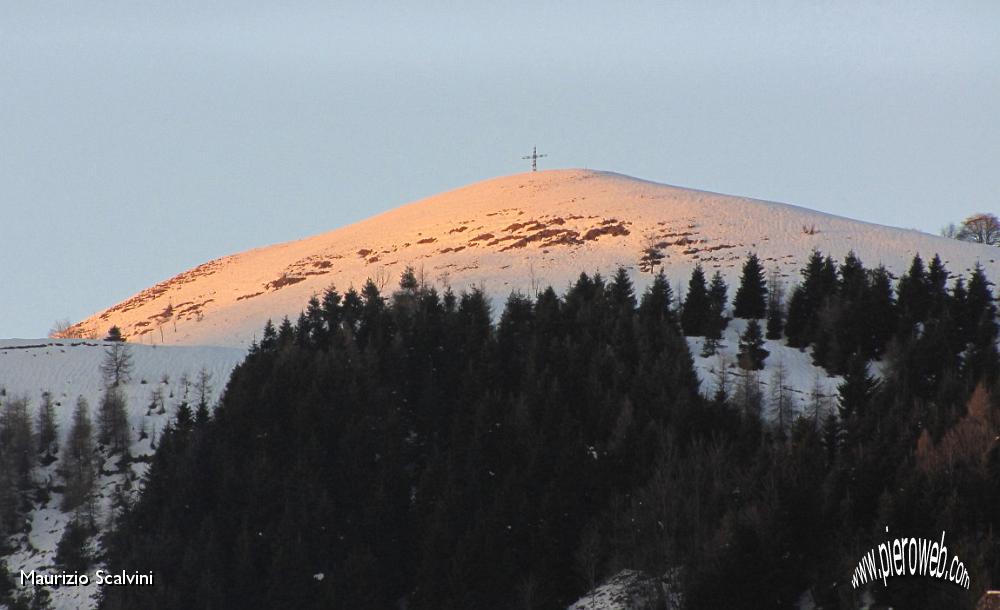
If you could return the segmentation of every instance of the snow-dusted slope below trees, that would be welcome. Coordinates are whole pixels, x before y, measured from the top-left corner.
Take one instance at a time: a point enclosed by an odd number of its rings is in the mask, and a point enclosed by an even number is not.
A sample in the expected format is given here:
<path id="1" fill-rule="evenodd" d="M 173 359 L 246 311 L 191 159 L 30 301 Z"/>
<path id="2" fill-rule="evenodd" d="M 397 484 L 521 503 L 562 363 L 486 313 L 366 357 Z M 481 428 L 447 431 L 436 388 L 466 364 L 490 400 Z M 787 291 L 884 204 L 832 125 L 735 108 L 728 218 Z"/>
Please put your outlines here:
<path id="1" fill-rule="evenodd" d="M 152 443 L 171 419 L 181 401 L 197 402 L 195 383 L 203 370 L 210 376 L 208 400 L 214 404 L 224 387 L 232 370 L 244 358 L 245 350 L 219 347 L 183 347 L 130 345 L 129 349 L 133 364 L 130 380 L 122 386 L 127 401 L 132 443 L 129 452 L 138 459 L 129 465 L 136 490 L 147 465 L 141 458 L 153 453 Z M 0 340 L 0 404 L 20 398 L 29 399 L 29 411 L 34 422 L 42 392 L 49 392 L 54 402 L 60 447 L 64 446 L 78 396 L 84 397 L 89 402 L 91 417 L 95 421 L 104 386 L 100 368 L 107 344 L 101 341 L 55 340 Z M 62 482 L 57 461 L 49 466 L 36 468 L 32 476 L 36 487 L 55 487 L 46 502 L 35 501 L 27 517 L 28 531 L 13 538 L 10 542 L 15 551 L 4 558 L 13 576 L 16 590 L 20 590 L 19 570 L 60 573 L 54 562 L 56 546 L 71 515 L 59 510 L 62 495 L 58 490 Z M 123 482 L 126 474 L 115 472 L 118 458 L 102 453 L 102 473 L 98 481 L 98 525 L 103 527 L 108 515 L 112 490 Z M 97 586 L 93 584 L 86 587 L 49 588 L 55 610 L 93 607 Z M 154 391 L 161 390 L 165 408 L 162 414 L 148 408 Z"/>
<path id="2" fill-rule="evenodd" d="M 662 266 L 673 284 L 686 281 L 692 267 L 700 261 L 709 274 L 718 268 L 734 286 L 747 251 L 756 251 L 769 269 L 776 267 L 793 279 L 814 247 L 839 259 L 853 249 L 870 268 L 882 263 L 896 273 L 905 270 L 914 254 L 939 254 L 953 273 L 965 274 L 978 260 L 992 279 L 998 279 L 998 250 L 917 232 L 860 222 L 794 206 L 667 186 L 611 173 L 586 170 L 555 170 L 497 178 L 415 202 L 361 222 L 303 240 L 261 248 L 211 261 L 156 285 L 76 325 L 71 331 L 79 336 L 102 336 L 111 325 L 118 325 L 133 343 L 247 346 L 268 318 L 297 315 L 309 297 L 334 284 L 341 290 L 360 286 L 369 277 L 391 289 L 405 266 L 412 265 L 430 283 L 461 289 L 480 284 L 500 303 L 513 289 L 532 294 L 535 288 L 551 284 L 561 290 L 582 271 L 610 273 L 620 264 L 631 270 L 640 291 L 651 276 L 637 270 L 641 252 L 650 244 L 658 245 L 665 256 Z"/>

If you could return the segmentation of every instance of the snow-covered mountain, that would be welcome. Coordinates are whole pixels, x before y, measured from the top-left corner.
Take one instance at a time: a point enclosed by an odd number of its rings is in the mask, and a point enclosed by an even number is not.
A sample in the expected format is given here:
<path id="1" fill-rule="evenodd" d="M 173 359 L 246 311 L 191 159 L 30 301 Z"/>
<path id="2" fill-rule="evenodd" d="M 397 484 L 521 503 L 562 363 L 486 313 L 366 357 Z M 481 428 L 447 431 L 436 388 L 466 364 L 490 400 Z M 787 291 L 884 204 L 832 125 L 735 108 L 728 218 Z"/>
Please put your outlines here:
<path id="1" fill-rule="evenodd" d="M 360 286 L 369 278 L 391 291 L 405 266 L 412 266 L 429 283 L 461 289 L 482 285 L 498 307 L 512 290 L 530 294 L 549 284 L 562 290 L 583 271 L 611 274 L 619 265 L 628 268 L 640 291 L 653 277 L 639 265 L 644 250 L 652 247 L 663 253 L 662 267 L 676 289 L 683 290 L 692 268 L 700 262 L 709 273 L 720 270 L 734 290 L 746 252 L 757 252 L 768 270 L 776 268 L 793 284 L 813 248 L 839 259 L 853 249 L 870 268 L 881 263 L 898 274 L 907 269 L 914 254 L 940 254 L 953 274 L 966 274 L 978 261 L 992 280 L 1000 280 L 999 250 L 908 230 L 860 222 L 789 205 L 666 186 L 612 173 L 584 170 L 555 170 L 497 178 L 419 201 L 364 221 L 303 240 L 261 248 L 211 261 L 160 283 L 73 326 L 69 335 L 102 338 L 110 326 L 118 325 L 129 340 L 135 364 L 131 380 L 124 387 L 133 435 L 131 478 L 140 479 L 156 432 L 166 425 L 195 378 L 203 368 L 212 375 L 213 402 L 267 318 L 296 317 L 308 299 L 333 284 L 341 291 Z M 34 416 L 44 390 L 54 398 L 61 439 L 65 437 L 77 396 L 84 395 L 94 413 L 105 387 L 99 369 L 107 345 L 88 339 L 0 340 L 0 403 L 24 395 Z M 793 411 L 804 414 L 818 402 L 829 408 L 839 380 L 812 364 L 811 354 L 768 340 L 769 357 L 760 377 L 764 390 L 779 382 L 790 390 Z M 55 547 L 69 517 L 58 509 L 60 493 L 56 490 L 49 500 L 33 504 L 26 533 L 9 542 L 14 551 L 5 558 L 10 570 L 53 569 Z M 734 320 L 725 332 L 718 356 L 701 357 L 702 337 L 689 339 L 704 393 L 711 395 L 723 369 L 738 377 L 743 374 L 733 366 L 744 320 Z M 55 608 L 92 607 L 94 588 L 65 588 L 53 593 Z M 102 514 L 107 514 L 112 490 L 126 475 L 115 472 L 110 460 L 100 480 Z M 148 409 L 153 392 L 159 389 L 166 401 L 164 414 Z M 55 464 L 38 469 L 36 481 L 58 481 Z M 617 589 L 583 599 L 597 608 Z"/>
<path id="2" fill-rule="evenodd" d="M 965 274 L 978 260 L 992 279 L 998 279 L 1000 253 L 994 248 L 947 239 L 915 231 L 871 224 L 788 205 L 668 186 L 607 172 L 574 169 L 526 173 L 489 180 L 409 204 L 358 223 L 302 240 L 252 250 L 211 261 L 173 277 L 73 326 L 71 335 L 99 338 L 114 324 L 134 343 L 247 346 L 269 318 L 298 315 L 308 298 L 333 284 L 340 290 L 361 286 L 368 277 L 391 290 L 405 266 L 412 265 L 428 282 L 460 289 L 481 284 L 499 305 L 513 289 L 529 294 L 547 285 L 563 288 L 582 271 L 611 273 L 619 264 L 631 269 L 639 289 L 651 278 L 637 268 L 643 249 L 653 244 L 664 252 L 663 268 L 674 285 L 685 282 L 693 266 L 700 261 L 709 273 L 721 269 L 731 286 L 737 279 L 746 252 L 755 250 L 769 269 L 776 266 L 793 279 L 814 247 L 839 259 L 853 249 L 869 267 L 882 263 L 895 273 L 903 272 L 916 252 L 928 257 L 938 252 L 953 273 Z"/>

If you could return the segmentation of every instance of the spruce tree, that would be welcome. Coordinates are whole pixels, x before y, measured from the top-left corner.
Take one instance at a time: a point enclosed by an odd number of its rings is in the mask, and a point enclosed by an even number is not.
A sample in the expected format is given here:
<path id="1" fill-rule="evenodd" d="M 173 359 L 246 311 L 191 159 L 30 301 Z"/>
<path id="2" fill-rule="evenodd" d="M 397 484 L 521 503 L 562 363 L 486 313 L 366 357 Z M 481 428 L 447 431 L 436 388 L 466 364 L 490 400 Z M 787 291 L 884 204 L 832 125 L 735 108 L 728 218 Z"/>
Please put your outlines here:
<path id="1" fill-rule="evenodd" d="M 882 356 L 888 343 L 892 337 L 898 324 L 898 314 L 890 274 L 883 265 L 870 272 L 869 287 L 865 295 L 864 301 L 860 309 L 862 317 L 860 321 L 865 326 L 866 343 L 862 347 L 861 352 L 873 358 Z"/>
<path id="2" fill-rule="evenodd" d="M 859 428 L 857 420 L 865 418 L 868 414 L 870 406 L 880 386 L 880 382 L 869 373 L 867 359 L 860 354 L 855 354 L 849 359 L 843 382 L 838 387 L 838 408 L 841 422 L 847 426 L 849 441 L 853 442 L 853 437 Z"/>
<path id="3" fill-rule="evenodd" d="M 111 342 L 124 342 L 125 340 L 120 329 L 116 324 L 109 329 L 108 333 L 104 339 L 104 341 Z"/>
<path id="4" fill-rule="evenodd" d="M 113 386 L 106 389 L 98 411 L 98 442 L 102 445 L 108 446 L 111 453 L 127 453 L 131 438 L 131 434 L 128 416 L 128 407 L 124 393 L 118 388 Z"/>
<path id="5" fill-rule="evenodd" d="M 799 348 L 807 347 L 810 341 L 808 329 L 810 312 L 807 293 L 803 285 L 798 285 L 793 290 L 789 300 L 785 330 L 789 346 Z"/>
<path id="6" fill-rule="evenodd" d="M 321 348 L 326 348 L 328 344 L 328 329 L 326 324 L 322 306 L 319 299 L 316 295 L 312 295 L 308 301 L 305 313 L 308 329 L 310 342 Z"/>
<path id="7" fill-rule="evenodd" d="M 630 278 L 627 270 L 623 267 L 619 266 L 608 289 L 609 300 L 621 311 L 626 311 L 630 312 L 635 309 L 637 303 L 633 284 Z"/>
<path id="8" fill-rule="evenodd" d="M 295 337 L 295 344 L 301 348 L 308 348 L 311 344 L 312 337 L 313 335 L 311 330 L 312 324 L 304 312 L 300 312 L 295 325 L 294 335 Z"/>
<path id="9" fill-rule="evenodd" d="M 746 370 L 760 370 L 764 368 L 764 362 L 769 354 L 768 350 L 764 349 L 764 337 L 759 322 L 755 319 L 750 319 L 744 332 L 740 337 L 739 346 L 738 360 L 740 367 Z"/>
<path id="10" fill-rule="evenodd" d="M 709 299 L 710 314 L 708 319 L 706 332 L 712 332 L 714 324 L 716 333 L 721 337 L 721 332 L 726 328 L 728 321 L 726 314 L 726 308 L 728 301 L 728 287 L 721 273 L 717 270 L 713 275 L 708 291 Z"/>
<path id="11" fill-rule="evenodd" d="M 900 324 L 899 331 L 905 335 L 913 333 L 915 325 L 926 320 L 931 301 L 931 293 L 924 264 L 922 259 L 918 253 L 913 259 L 908 272 L 901 277 L 898 286 L 898 304 L 900 315 Z"/>
<path id="12" fill-rule="evenodd" d="M 769 280 L 770 290 L 769 288 L 768 299 L 766 333 L 766 338 L 770 340 L 779 340 L 783 337 L 784 323 L 784 311 L 783 294 L 784 290 L 780 275 L 780 271 L 776 268 L 771 272 Z"/>
<path id="13" fill-rule="evenodd" d="M 197 408 L 207 410 L 212 391 L 212 373 L 204 366 L 200 368 L 195 384 L 195 392 L 197 399 Z"/>
<path id="14" fill-rule="evenodd" d="M 330 285 L 324 292 L 321 305 L 322 315 L 326 328 L 327 333 L 332 336 L 339 328 L 342 316 L 341 305 L 342 298 L 333 285 Z M 322 348 L 327 346 L 321 343 L 319 346 Z"/>
<path id="15" fill-rule="evenodd" d="M 681 312 L 680 322 L 685 336 L 703 336 L 706 332 L 711 314 L 711 309 L 705 275 L 702 267 L 699 263 L 692 271 Z"/>
<path id="16" fill-rule="evenodd" d="M 802 282 L 793 292 L 790 298 L 785 331 L 790 346 L 802 348 L 807 346 L 815 340 L 819 330 L 819 321 L 820 313 L 827 300 L 837 289 L 836 267 L 830 257 L 825 257 L 817 250 L 813 250 L 805 267 L 801 270 Z"/>
<path id="17" fill-rule="evenodd" d="M 130 346 L 123 341 L 112 341 L 105 349 L 104 357 L 100 368 L 106 388 L 117 387 L 126 383 L 130 380 L 133 367 L 133 360 Z"/>
<path id="18" fill-rule="evenodd" d="M 722 338 L 722 334 L 728 322 L 725 313 L 728 288 L 720 272 L 716 271 L 713 275 L 708 291 L 708 310 L 705 322 L 705 341 L 701 355 L 706 358 L 716 353 Z"/>
<path id="19" fill-rule="evenodd" d="M 956 279 L 951 292 L 950 309 L 951 318 L 956 322 L 959 341 L 965 346 L 972 341 L 972 328 L 974 325 L 970 323 L 968 311 L 968 291 L 967 291 L 964 278 L 958 277 Z"/>
<path id="20" fill-rule="evenodd" d="M 867 281 L 865 269 L 862 263 L 853 250 L 846 255 L 844 260 L 839 269 L 839 295 L 846 300 L 859 300 L 863 294 L 867 285 Z"/>
<path id="21" fill-rule="evenodd" d="M 0 467 L 7 470 L 17 487 L 21 489 L 27 489 L 31 484 L 31 476 L 36 459 L 34 438 L 31 419 L 28 412 L 28 402 L 26 398 L 15 398 L 4 403 L 0 415 Z"/>
<path id="22" fill-rule="evenodd" d="M 927 283 L 930 294 L 930 303 L 932 307 L 939 308 L 944 307 L 948 294 L 947 287 L 946 287 L 949 274 L 939 255 L 935 254 L 928 266 L 927 277 Z"/>
<path id="23" fill-rule="evenodd" d="M 42 399 L 38 409 L 36 423 L 37 449 L 40 454 L 43 465 L 50 464 L 58 450 L 58 431 L 55 419 L 55 407 L 50 392 L 42 392 Z"/>
<path id="24" fill-rule="evenodd" d="M 263 330 L 262 338 L 259 345 L 262 351 L 269 351 L 275 348 L 277 344 L 277 333 L 274 325 L 271 319 L 268 319 Z"/>
<path id="25" fill-rule="evenodd" d="M 751 319 L 761 319 L 765 317 L 767 306 L 767 290 L 764 270 L 756 254 L 750 252 L 744 264 L 739 287 L 734 298 L 734 316 L 738 318 Z"/>
<path id="26" fill-rule="evenodd" d="M 283 348 L 292 345 L 295 341 L 296 334 L 295 329 L 288 316 L 284 316 L 281 323 L 278 328 L 277 335 L 276 344 L 278 348 Z"/>
<path id="27" fill-rule="evenodd" d="M 179 433 L 186 433 L 190 431 L 194 424 L 194 415 L 190 406 L 185 400 L 178 407 L 175 414 L 174 429 Z"/>
<path id="28" fill-rule="evenodd" d="M 641 318 L 649 320 L 664 321 L 664 320 L 672 322 L 676 320 L 673 308 L 673 292 L 662 270 L 654 276 L 654 280 L 644 294 L 638 309 Z"/>
<path id="29" fill-rule="evenodd" d="M 647 236 L 646 243 L 641 251 L 639 262 L 639 267 L 640 271 L 647 272 L 655 274 L 665 257 L 665 255 L 653 236 Z"/>
<path id="30" fill-rule="evenodd" d="M 90 538 L 94 532 L 94 528 L 79 519 L 72 519 L 66 526 L 62 536 L 57 544 L 55 559 L 57 564 L 67 571 L 83 572 L 87 570 L 94 560 L 90 547 Z"/>
<path id="31" fill-rule="evenodd" d="M 966 300 L 966 312 L 970 327 L 971 348 L 967 358 L 970 371 L 971 380 L 973 384 L 981 381 L 990 384 L 996 381 L 1000 370 L 1000 357 L 997 353 L 998 328 L 996 318 L 997 310 L 994 297 L 990 288 L 992 284 L 987 278 L 982 267 L 977 263 L 970 278 Z"/>
<path id="32" fill-rule="evenodd" d="M 823 443 L 826 451 L 827 465 L 831 466 L 835 463 L 839 450 L 841 433 L 839 420 L 834 412 L 830 410 L 823 419 Z"/>
<path id="33" fill-rule="evenodd" d="M 777 424 L 779 436 L 783 439 L 791 421 L 793 402 L 789 389 L 786 385 L 787 381 L 787 372 L 783 362 L 779 361 L 773 372 L 769 381 L 771 408 Z"/>
<path id="34" fill-rule="evenodd" d="M 62 509 L 66 511 L 91 504 L 96 478 L 96 465 L 93 438 L 93 429 L 86 400 L 81 396 L 77 401 L 71 426 L 62 452 L 59 470 L 65 482 L 65 492 L 63 496 Z"/>

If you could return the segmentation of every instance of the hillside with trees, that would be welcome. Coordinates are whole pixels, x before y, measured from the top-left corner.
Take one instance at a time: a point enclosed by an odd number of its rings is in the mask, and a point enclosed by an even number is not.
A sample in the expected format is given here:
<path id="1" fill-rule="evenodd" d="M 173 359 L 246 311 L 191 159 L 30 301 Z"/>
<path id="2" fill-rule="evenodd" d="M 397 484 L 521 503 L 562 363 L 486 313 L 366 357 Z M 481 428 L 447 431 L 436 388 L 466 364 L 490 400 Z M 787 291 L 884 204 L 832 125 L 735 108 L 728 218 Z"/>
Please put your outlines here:
<path id="1" fill-rule="evenodd" d="M 953 277 L 936 255 L 927 264 L 918 256 L 899 280 L 851 255 L 840 263 L 814 251 L 785 305 L 756 257 L 748 258 L 737 294 L 739 314 L 749 318 L 729 385 L 700 386 L 684 333 L 713 338 L 728 322 L 727 286 L 695 268 L 685 302 L 679 302 L 662 273 L 637 295 L 625 269 L 610 278 L 583 274 L 562 297 L 549 288 L 530 298 L 514 292 L 496 317 L 482 292 L 440 293 L 407 271 L 389 296 L 370 282 L 359 292 L 330 290 L 310 300 L 297 320 L 267 325 L 245 362 L 236 368 L 215 413 L 183 411 L 161 437 L 137 503 L 127 506 L 104 543 L 110 568 L 156 572 L 157 587 L 107 589 L 102 608 L 563 608 L 592 588 L 628 568 L 653 575 L 677 574 L 687 608 L 791 608 L 806 590 L 827 608 L 851 602 L 850 575 L 860 556 L 891 531 L 935 539 L 943 531 L 972 574 L 972 590 L 901 578 L 870 590 L 877 600 L 901 607 L 969 608 L 982 590 L 1000 581 L 1000 551 L 991 533 L 1000 527 L 1000 467 L 996 307 L 989 283 L 978 266 L 968 277 Z M 766 390 L 756 370 L 766 358 L 763 319 L 782 319 L 784 342 L 810 352 L 816 363 L 843 377 L 836 405 L 790 413 L 780 377 Z"/>

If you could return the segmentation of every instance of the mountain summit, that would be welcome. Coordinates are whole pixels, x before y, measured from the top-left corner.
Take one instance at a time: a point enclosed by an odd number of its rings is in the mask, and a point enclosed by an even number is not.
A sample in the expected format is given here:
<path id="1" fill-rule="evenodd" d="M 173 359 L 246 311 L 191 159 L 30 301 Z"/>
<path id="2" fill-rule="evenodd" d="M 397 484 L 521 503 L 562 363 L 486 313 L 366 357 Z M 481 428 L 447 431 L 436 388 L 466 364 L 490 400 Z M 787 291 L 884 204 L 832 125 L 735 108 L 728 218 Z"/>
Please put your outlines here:
<path id="1" fill-rule="evenodd" d="M 882 264 L 899 275 L 917 252 L 928 258 L 938 252 L 954 273 L 963 275 L 979 261 L 991 279 L 998 278 L 997 249 L 953 240 L 914 231 L 872 224 L 789 205 L 663 185 L 609 172 L 574 169 L 523 173 L 484 181 L 409 204 L 360 222 L 305 239 L 257 249 L 213 260 L 159 283 L 73 326 L 70 335 L 99 337 L 115 324 L 132 342 L 248 346 L 268 318 L 296 317 L 307 299 L 333 284 L 341 291 L 360 287 L 369 277 L 388 292 L 408 265 L 426 282 L 459 290 L 481 285 L 497 304 L 515 289 L 529 294 L 544 286 L 564 287 L 582 271 L 610 274 L 620 265 L 630 270 L 639 289 L 653 277 L 642 256 L 651 250 L 663 256 L 659 264 L 673 284 L 684 281 L 698 262 L 710 273 L 719 269 L 732 285 L 748 252 L 756 252 L 768 269 L 776 268 L 793 282 L 812 249 L 840 258 L 853 249 L 869 267 Z"/>

